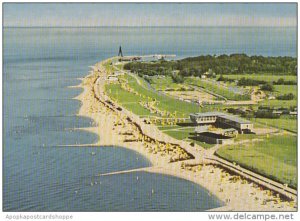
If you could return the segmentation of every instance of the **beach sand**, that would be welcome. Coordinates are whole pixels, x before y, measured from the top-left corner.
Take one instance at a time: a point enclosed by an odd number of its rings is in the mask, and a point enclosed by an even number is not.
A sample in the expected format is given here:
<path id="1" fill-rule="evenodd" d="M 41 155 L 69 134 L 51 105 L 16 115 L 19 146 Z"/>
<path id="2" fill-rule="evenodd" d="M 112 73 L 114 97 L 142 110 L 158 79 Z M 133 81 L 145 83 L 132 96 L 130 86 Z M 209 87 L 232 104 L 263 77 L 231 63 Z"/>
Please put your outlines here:
<path id="1" fill-rule="evenodd" d="M 152 163 L 152 167 L 140 169 L 148 172 L 164 174 L 178 177 L 195 183 L 205 188 L 224 203 L 223 207 L 213 209 L 213 211 L 296 211 L 295 202 L 284 201 L 274 194 L 267 190 L 262 190 L 262 188 L 238 176 L 232 175 L 203 158 L 204 150 L 200 147 L 193 148 L 186 142 L 177 140 L 168 136 L 162 132 L 158 130 L 156 126 L 143 123 L 139 118 L 122 107 L 122 111 L 118 111 L 105 102 L 110 99 L 105 93 L 104 87 L 107 82 L 105 77 L 107 74 L 103 64 L 108 61 L 102 61 L 93 66 L 90 74 L 82 79 L 82 83 L 78 87 L 83 88 L 83 92 L 76 98 L 82 102 L 78 115 L 88 117 L 94 120 L 95 124 L 85 130 L 95 133 L 99 136 L 98 142 L 93 145 L 103 148 L 114 146 L 124 147 L 135 151 L 143 155 Z M 149 139 L 154 136 L 158 141 L 154 142 Z M 165 145 L 162 143 L 172 143 L 172 145 Z M 195 159 L 190 158 L 195 155 Z M 117 104 L 113 104 L 117 108 Z M 140 134 L 142 130 L 143 136 Z"/>

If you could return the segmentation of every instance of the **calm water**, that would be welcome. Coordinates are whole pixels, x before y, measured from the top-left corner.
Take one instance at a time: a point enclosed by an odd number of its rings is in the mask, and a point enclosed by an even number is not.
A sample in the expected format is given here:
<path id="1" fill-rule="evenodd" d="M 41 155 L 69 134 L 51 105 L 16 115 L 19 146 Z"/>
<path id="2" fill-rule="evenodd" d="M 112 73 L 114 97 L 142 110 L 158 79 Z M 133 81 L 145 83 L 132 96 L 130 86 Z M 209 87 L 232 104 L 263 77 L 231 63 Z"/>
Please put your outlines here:
<path id="1" fill-rule="evenodd" d="M 10 28 L 4 30 L 4 57 L 3 90 L 4 101 L 3 116 L 4 125 L 3 136 L 4 161 L 3 168 L 3 210 L 8 211 L 201 211 L 223 205 L 204 189 L 190 182 L 169 176 L 140 172 L 102 177 L 96 174 L 148 166 L 151 165 L 145 158 L 134 152 L 122 148 L 110 147 L 60 147 L 60 145 L 85 144 L 92 143 L 99 139 L 95 134 L 70 129 L 89 126 L 94 123 L 89 119 L 76 117 L 80 103 L 72 98 L 80 93 L 81 89 L 69 89 L 68 86 L 79 84 L 77 78 L 85 76 L 89 70 L 88 66 L 92 65 L 98 61 L 116 55 L 119 45 L 122 45 L 124 54 L 147 54 L 164 53 L 177 54 L 178 58 L 206 54 L 238 53 L 257 54 L 271 56 L 296 56 L 296 30 L 291 28 L 284 29 L 274 28 L 112 28 L 80 28 L 74 29 L 52 28 L 40 29 Z"/>

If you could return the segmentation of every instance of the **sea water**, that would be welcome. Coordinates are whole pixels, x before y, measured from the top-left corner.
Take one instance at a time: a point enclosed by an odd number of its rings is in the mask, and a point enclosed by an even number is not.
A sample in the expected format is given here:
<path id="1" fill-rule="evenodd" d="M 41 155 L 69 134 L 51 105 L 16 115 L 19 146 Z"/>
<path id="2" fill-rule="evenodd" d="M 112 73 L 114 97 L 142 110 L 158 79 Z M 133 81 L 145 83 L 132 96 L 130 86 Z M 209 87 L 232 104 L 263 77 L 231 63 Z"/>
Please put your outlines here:
<path id="1" fill-rule="evenodd" d="M 269 56 L 296 56 L 296 28 L 174 28 L 170 27 L 152 28 L 124 28 L 109 27 L 105 28 L 3 28 L 3 35 L 3 142 L 3 211 L 201 211 L 221 206 L 224 204 L 206 190 L 195 184 L 178 178 L 164 175 L 140 172 L 106 176 L 97 176 L 104 173 L 150 166 L 150 162 L 138 153 L 119 147 L 76 147 L 71 145 L 80 144 L 90 144 L 96 142 L 98 138 L 95 134 L 73 129 L 88 127 L 94 124 L 91 119 L 76 116 L 80 107 L 80 102 L 72 99 L 81 93 L 81 89 L 68 88 L 81 82 L 77 79 L 88 75 L 89 67 L 99 61 L 117 54 L 120 44 L 125 55 L 166 54 L 176 54 L 178 58 L 208 54 L 241 53 Z"/>

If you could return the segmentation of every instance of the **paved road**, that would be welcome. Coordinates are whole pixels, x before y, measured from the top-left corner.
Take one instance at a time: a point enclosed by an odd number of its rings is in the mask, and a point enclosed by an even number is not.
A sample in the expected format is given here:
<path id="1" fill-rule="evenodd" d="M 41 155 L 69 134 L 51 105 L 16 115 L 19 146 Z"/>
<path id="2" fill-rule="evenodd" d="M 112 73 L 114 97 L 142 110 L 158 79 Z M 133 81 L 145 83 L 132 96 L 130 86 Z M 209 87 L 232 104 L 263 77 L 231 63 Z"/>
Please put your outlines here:
<path id="1" fill-rule="evenodd" d="M 297 198 L 297 190 L 295 190 L 289 187 L 285 187 L 283 184 L 270 179 L 239 166 L 234 164 L 215 155 L 216 151 L 223 146 L 221 145 L 215 145 L 215 146 L 209 149 L 204 151 L 205 157 L 204 155 L 204 159 L 211 160 L 224 167 L 232 171 L 237 173 L 243 177 L 244 177 L 253 181 L 256 183 L 266 187 L 267 188 L 275 191 L 290 198 L 295 199 Z"/>
<path id="2" fill-rule="evenodd" d="M 207 156 L 206 159 L 212 160 L 216 162 L 218 164 L 238 174 L 247 179 L 249 179 L 255 182 L 256 183 L 281 194 L 288 197 L 288 198 L 297 199 L 297 190 L 295 190 L 289 187 L 285 187 L 283 184 L 270 179 L 258 174 L 234 164 L 221 158 L 214 155 L 215 156 Z"/>

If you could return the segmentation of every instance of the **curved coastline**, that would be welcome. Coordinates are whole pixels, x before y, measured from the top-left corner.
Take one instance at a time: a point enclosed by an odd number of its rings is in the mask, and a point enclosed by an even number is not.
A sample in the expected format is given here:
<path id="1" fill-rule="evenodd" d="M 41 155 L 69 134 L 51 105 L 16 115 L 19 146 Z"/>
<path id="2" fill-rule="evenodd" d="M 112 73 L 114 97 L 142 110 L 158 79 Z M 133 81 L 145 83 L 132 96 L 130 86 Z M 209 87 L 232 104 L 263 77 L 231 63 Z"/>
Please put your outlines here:
<path id="1" fill-rule="evenodd" d="M 81 129 L 94 133 L 98 135 L 98 141 L 90 146 L 101 146 L 103 147 L 114 146 L 126 148 L 135 151 L 148 159 L 153 166 L 146 168 L 141 168 L 141 171 L 160 174 L 177 177 L 197 184 L 208 191 L 212 195 L 221 201 L 225 206 L 213 209 L 213 211 L 294 211 L 295 209 L 289 206 L 288 202 L 266 203 L 264 202 L 273 202 L 273 196 L 269 196 L 267 193 L 251 183 L 242 184 L 238 182 L 233 183 L 229 181 L 232 176 L 209 162 L 202 162 L 201 171 L 190 170 L 182 167 L 182 161 L 170 162 L 170 156 L 150 153 L 142 142 L 125 142 L 121 135 L 123 131 L 130 131 L 135 129 L 122 115 L 113 111 L 100 100 L 105 101 L 107 98 L 104 92 L 104 82 L 99 79 L 107 74 L 103 65 L 113 58 L 109 58 L 94 65 L 90 74 L 83 78 L 81 84 L 74 87 L 79 87 L 83 89 L 82 93 L 74 98 L 80 101 L 82 104 L 77 115 L 91 118 L 96 123 L 90 127 Z M 166 135 L 159 134 L 153 127 L 153 135 L 160 138 L 165 138 Z M 192 158 L 184 161 L 191 164 L 197 163 Z M 224 182 L 223 176 L 228 177 Z M 202 150 L 198 150 L 199 156 Z M 123 126 L 118 127 L 119 123 Z M 243 198 L 239 197 L 243 194 Z"/>

